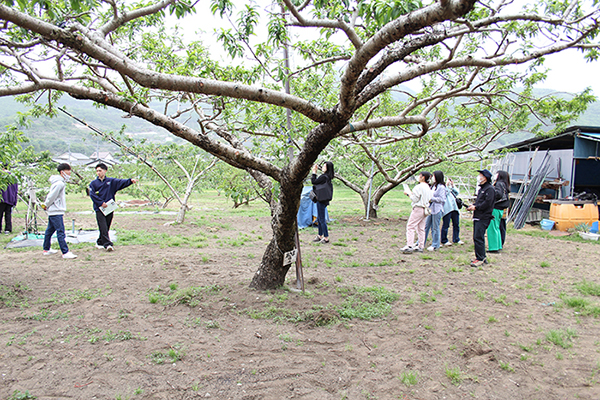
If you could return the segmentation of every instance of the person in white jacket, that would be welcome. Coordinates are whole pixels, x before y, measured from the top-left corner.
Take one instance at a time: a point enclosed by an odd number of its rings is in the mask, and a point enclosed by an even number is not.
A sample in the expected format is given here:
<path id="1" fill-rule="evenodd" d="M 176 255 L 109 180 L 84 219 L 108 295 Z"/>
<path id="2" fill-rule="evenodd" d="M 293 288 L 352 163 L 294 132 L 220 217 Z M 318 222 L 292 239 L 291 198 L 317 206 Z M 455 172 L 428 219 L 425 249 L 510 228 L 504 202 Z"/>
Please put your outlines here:
<path id="1" fill-rule="evenodd" d="M 419 183 L 415 187 L 411 192 L 405 191 L 405 194 L 410 197 L 412 205 L 412 210 L 406 228 L 406 246 L 401 249 L 402 253 L 409 254 L 415 252 L 423 252 L 425 241 L 425 235 L 426 209 L 429 209 L 430 202 L 432 195 L 428 182 L 431 177 L 429 172 L 423 171 L 419 175 L 417 179 Z M 415 230 L 418 238 L 419 247 L 415 245 L 414 240 Z"/>
<path id="2" fill-rule="evenodd" d="M 64 259 L 73 259 L 78 257 L 70 251 L 66 242 L 66 237 L 63 216 L 66 211 L 66 201 L 65 190 L 66 182 L 70 181 L 71 172 L 71 168 L 69 164 L 63 163 L 58 165 L 57 169 L 60 175 L 52 175 L 49 180 L 51 184 L 50 190 L 42 206 L 43 209 L 47 211 L 48 217 L 48 225 L 45 233 L 43 247 L 43 255 L 50 255 L 59 252 L 51 248 L 51 238 L 55 231 L 57 239 Z"/>

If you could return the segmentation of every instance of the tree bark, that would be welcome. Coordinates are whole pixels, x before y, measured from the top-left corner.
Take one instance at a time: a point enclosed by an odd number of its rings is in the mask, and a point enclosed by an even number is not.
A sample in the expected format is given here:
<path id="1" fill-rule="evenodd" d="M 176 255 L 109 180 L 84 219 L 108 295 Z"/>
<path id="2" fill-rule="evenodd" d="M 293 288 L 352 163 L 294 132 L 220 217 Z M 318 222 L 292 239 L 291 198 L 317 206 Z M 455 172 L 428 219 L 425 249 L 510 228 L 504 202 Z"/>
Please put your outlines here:
<path id="1" fill-rule="evenodd" d="M 272 226 L 273 236 L 263 255 L 260 265 L 251 282 L 250 287 L 259 290 L 274 289 L 282 286 L 285 282 L 285 277 L 291 265 L 283 265 L 284 254 L 289 251 L 295 248 L 295 234 L 297 223 L 297 211 L 299 207 L 302 185 L 282 185 L 280 200 L 276 207 L 272 217 Z"/>

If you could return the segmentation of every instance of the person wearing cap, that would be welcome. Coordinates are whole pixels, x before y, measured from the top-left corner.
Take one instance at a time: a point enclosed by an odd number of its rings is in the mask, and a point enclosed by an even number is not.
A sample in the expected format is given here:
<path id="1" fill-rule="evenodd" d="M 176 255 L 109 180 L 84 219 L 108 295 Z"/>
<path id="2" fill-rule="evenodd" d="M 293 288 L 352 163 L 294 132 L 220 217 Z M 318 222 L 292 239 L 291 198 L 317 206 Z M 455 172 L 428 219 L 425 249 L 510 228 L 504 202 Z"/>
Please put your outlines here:
<path id="1" fill-rule="evenodd" d="M 473 212 L 473 237 L 475 252 L 475 258 L 470 265 L 473 267 L 480 267 L 487 263 L 485 245 L 485 233 L 493 217 L 493 212 L 495 201 L 495 189 L 491 184 L 492 174 L 488 169 L 478 170 L 479 174 L 477 178 L 479 189 L 475 203 L 469 206 L 467 210 Z"/>

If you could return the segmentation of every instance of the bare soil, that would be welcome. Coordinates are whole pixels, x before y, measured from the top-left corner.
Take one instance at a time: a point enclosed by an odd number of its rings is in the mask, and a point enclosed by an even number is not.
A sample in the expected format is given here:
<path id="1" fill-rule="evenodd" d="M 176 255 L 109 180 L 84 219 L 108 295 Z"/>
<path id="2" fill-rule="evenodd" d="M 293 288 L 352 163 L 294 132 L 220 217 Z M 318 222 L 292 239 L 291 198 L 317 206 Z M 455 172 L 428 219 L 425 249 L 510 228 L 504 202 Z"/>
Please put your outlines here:
<path id="1" fill-rule="evenodd" d="M 0 283 L 5 302 L 0 301 L 0 399 L 14 398 L 27 392 L 38 399 L 286 399 L 600 399 L 600 320 L 565 306 L 560 296 L 583 298 L 596 305 L 599 298 L 579 293 L 575 285 L 584 281 L 600 283 L 600 245 L 510 232 L 504 252 L 490 256 L 491 264 L 478 270 L 468 266 L 473 252 L 470 227 L 462 226 L 465 245 L 446 247 L 434 253 L 403 255 L 405 221 L 340 218 L 330 226 L 331 244 L 313 244 L 314 228 L 300 231 L 306 293 L 295 293 L 295 271 L 290 269 L 287 288 L 269 293 L 247 288 L 271 235 L 269 218 L 191 216 L 184 226 L 165 226 L 171 216 L 118 214 L 112 228 L 164 236 L 154 244 L 119 246 L 111 253 L 95 249 L 92 244 L 73 246 L 77 260 L 63 260 L 60 255 L 42 256 L 41 249 L 0 250 Z M 341 318 L 338 309 L 348 296 L 378 286 L 398 295 L 387 315 L 364 320 Z M 94 216 L 69 216 L 77 219 L 78 228 L 94 229 Z M 197 237 L 191 245 L 171 240 L 180 237 Z"/>

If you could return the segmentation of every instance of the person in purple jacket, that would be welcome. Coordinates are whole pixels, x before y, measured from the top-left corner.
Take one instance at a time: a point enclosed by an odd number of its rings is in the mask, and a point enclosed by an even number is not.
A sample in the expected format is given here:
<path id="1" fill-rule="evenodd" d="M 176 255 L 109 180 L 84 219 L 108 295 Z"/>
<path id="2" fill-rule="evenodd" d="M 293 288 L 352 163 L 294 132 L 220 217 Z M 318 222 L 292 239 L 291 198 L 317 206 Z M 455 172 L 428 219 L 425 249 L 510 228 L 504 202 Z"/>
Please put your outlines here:
<path id="1" fill-rule="evenodd" d="M 91 182 L 89 188 L 89 195 L 93 202 L 93 207 L 96 214 L 96 218 L 100 234 L 96 244 L 96 248 L 110 251 L 114 251 L 114 245 L 109 236 L 109 232 L 114 213 L 112 212 L 106 215 L 102 210 L 106 208 L 111 200 L 114 200 L 116 192 L 129 186 L 137 182 L 137 179 L 120 179 L 107 177 L 106 175 L 108 168 L 104 163 L 99 163 L 96 168 L 97 179 Z"/>
<path id="2" fill-rule="evenodd" d="M 12 208 L 17 204 L 18 183 L 8 184 L 6 189 L 2 191 L 1 195 L 0 210 L 0 229 L 1 231 L 2 221 L 4 217 L 5 223 L 5 228 L 4 233 L 8 234 L 12 233 Z"/>

